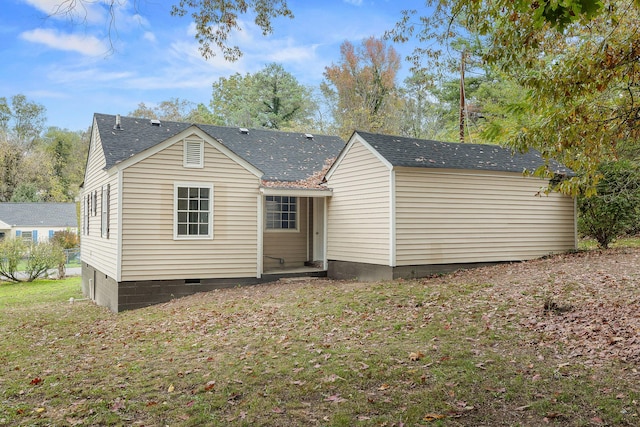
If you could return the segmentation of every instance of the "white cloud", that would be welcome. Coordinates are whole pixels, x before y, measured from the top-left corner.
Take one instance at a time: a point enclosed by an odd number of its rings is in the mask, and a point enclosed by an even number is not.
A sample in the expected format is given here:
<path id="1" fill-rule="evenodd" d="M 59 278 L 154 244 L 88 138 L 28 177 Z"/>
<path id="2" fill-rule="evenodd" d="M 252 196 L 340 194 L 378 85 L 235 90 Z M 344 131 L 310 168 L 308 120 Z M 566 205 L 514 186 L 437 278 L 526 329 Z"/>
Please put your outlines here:
<path id="1" fill-rule="evenodd" d="M 153 43 L 157 42 L 156 41 L 156 37 L 154 33 L 149 31 L 145 31 L 147 32 L 144 32 L 143 37 L 144 39 Z"/>
<path id="2" fill-rule="evenodd" d="M 105 6 L 103 2 L 83 2 L 56 0 L 23 0 L 28 4 L 50 16 L 58 18 L 67 19 L 74 21 L 85 21 L 91 23 L 100 23 L 104 21 L 105 17 Z"/>
<path id="3" fill-rule="evenodd" d="M 357 6 L 361 6 L 362 4 L 362 0 L 343 0 L 346 2 L 344 3 L 351 4 Z"/>
<path id="4" fill-rule="evenodd" d="M 103 42 L 93 36 L 85 37 L 72 34 L 66 34 L 50 29 L 33 29 L 35 30 L 26 31 L 20 34 L 21 38 L 30 42 L 42 44 L 57 50 L 70 51 L 74 51 L 89 56 L 94 56 L 103 55 L 109 51 L 109 47 Z"/>

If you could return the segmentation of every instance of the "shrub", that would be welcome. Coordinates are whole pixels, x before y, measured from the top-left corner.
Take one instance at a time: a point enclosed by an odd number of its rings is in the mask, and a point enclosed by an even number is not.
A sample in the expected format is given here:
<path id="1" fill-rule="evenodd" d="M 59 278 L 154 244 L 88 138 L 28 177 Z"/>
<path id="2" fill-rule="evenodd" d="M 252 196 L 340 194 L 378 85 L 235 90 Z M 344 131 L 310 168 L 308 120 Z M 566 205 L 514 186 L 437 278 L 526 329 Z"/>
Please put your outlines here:
<path id="1" fill-rule="evenodd" d="M 59 246 L 63 249 L 70 249 L 75 248 L 79 246 L 79 236 L 75 233 L 68 230 L 61 231 L 55 232 L 51 240 L 51 241 Z"/>
<path id="2" fill-rule="evenodd" d="M 0 241 L 0 277 L 13 281 L 20 281 L 18 274 L 18 267 L 20 262 L 23 258 L 27 249 L 27 246 L 22 239 L 10 238 L 7 237 Z"/>
<path id="3" fill-rule="evenodd" d="M 637 227 L 640 209 L 640 166 L 636 163 L 628 161 L 606 162 L 599 167 L 602 178 L 597 186 L 597 194 L 589 197 L 582 196 L 578 198 L 578 207 L 579 211 L 578 230 L 584 236 L 594 238 L 600 247 L 605 248 L 619 236 L 632 231 Z"/>
<path id="4" fill-rule="evenodd" d="M 60 246 L 50 242 L 42 242 L 31 246 L 28 252 L 26 269 L 27 279 L 30 282 L 43 275 L 47 270 L 59 267 L 60 263 L 64 265 L 65 259 L 65 255 L 64 250 Z"/>

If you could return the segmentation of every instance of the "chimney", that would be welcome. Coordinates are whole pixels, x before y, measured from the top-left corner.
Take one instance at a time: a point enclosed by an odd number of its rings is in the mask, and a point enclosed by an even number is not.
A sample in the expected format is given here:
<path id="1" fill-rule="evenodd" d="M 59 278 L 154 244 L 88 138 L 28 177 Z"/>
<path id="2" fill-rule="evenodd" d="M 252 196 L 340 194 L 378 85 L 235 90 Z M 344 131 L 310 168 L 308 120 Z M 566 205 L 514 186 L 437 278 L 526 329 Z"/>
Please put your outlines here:
<path id="1" fill-rule="evenodd" d="M 121 124 L 121 118 L 120 114 L 116 114 L 115 121 L 114 129 L 119 130 L 123 130 Z"/>

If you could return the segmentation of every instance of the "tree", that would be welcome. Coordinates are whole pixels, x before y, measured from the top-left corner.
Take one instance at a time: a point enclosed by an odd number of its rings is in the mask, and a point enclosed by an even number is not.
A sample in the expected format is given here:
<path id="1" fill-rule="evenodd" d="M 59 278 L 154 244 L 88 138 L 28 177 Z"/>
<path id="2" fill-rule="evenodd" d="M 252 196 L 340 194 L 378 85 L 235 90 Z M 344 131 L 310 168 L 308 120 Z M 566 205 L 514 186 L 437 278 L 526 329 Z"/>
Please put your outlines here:
<path id="1" fill-rule="evenodd" d="M 213 116 L 216 124 L 228 126 L 259 127 L 274 129 L 290 129 L 298 124 L 308 122 L 312 114 L 314 107 L 312 92 L 309 88 L 300 84 L 295 77 L 278 64 L 273 63 L 254 74 L 247 74 L 243 76 L 237 73 L 227 78 L 221 78 L 213 84 L 211 107 Z"/>
<path id="2" fill-rule="evenodd" d="M 355 129 L 368 131 L 398 134 L 399 130 L 397 126 L 397 112 L 399 105 L 399 99 L 395 79 L 400 66 L 399 54 L 391 47 L 387 47 L 383 41 L 370 37 L 362 42 L 361 46 L 357 48 L 351 43 L 346 40 L 341 46 L 341 61 L 326 68 L 324 75 L 326 80 L 322 85 L 322 90 L 327 96 L 336 100 L 334 111 L 334 119 L 338 125 L 340 136 L 348 138 Z"/>
<path id="3" fill-rule="evenodd" d="M 597 186 L 597 194 L 588 197 L 582 196 L 578 198 L 579 219 L 578 224 L 578 229 L 581 234 L 596 239 L 600 247 L 605 248 L 619 236 L 635 229 L 640 218 L 640 164 L 628 161 L 620 161 L 603 163 L 598 167 L 603 176 Z"/>
<path id="4" fill-rule="evenodd" d="M 516 150 L 539 149 L 546 158 L 555 158 L 578 172 L 575 177 L 562 183 L 559 189 L 574 194 L 582 190 L 593 194 L 599 174 L 597 167 L 602 160 L 616 160 L 624 146 L 638 145 L 639 90 L 636 84 L 640 71 L 636 65 L 640 54 L 640 22 L 637 5 L 614 0 L 602 2 L 604 8 L 590 7 L 593 1 L 543 2 L 513 2 L 506 0 L 483 2 L 468 0 L 428 1 L 434 13 L 415 20 L 416 11 L 406 11 L 396 28 L 387 35 L 395 41 L 405 41 L 416 35 L 422 47 L 415 54 L 415 67 L 421 67 L 423 59 L 432 64 L 445 63 L 444 50 L 428 46 L 447 46 L 461 34 L 473 34 L 483 42 L 482 59 L 501 73 L 509 80 L 523 87 L 527 94 L 526 110 L 522 115 L 528 117 L 526 125 L 508 129 L 503 138 Z M 584 4 L 586 8 L 573 13 L 574 8 Z M 539 175 L 548 175 L 549 170 L 540 169 Z"/>
<path id="5" fill-rule="evenodd" d="M 149 119 L 156 119 L 170 121 L 187 121 L 187 119 L 194 110 L 194 103 L 190 101 L 181 99 L 176 97 L 161 102 L 155 107 L 148 107 L 144 102 L 140 102 L 137 108 L 128 114 L 130 116 Z"/>
<path id="6" fill-rule="evenodd" d="M 287 5 L 286 0 L 181 0 L 172 6 L 171 15 L 179 17 L 189 16 L 194 20 L 196 27 L 195 37 L 200 45 L 199 49 L 204 58 L 215 56 L 215 50 L 220 49 L 225 60 L 232 61 L 238 60 L 242 53 L 238 47 L 228 45 L 229 33 L 242 30 L 239 20 L 240 16 L 250 13 L 254 14 L 253 21 L 262 31 L 263 35 L 271 34 L 273 30 L 272 21 L 279 16 L 293 18 L 293 14 Z M 87 14 L 90 6 L 95 5 L 96 0 L 62 0 L 55 2 L 51 15 L 65 16 L 73 21 L 83 12 Z M 105 0 L 98 3 L 109 10 L 109 34 L 116 26 L 117 7 L 127 3 L 120 0 Z"/>

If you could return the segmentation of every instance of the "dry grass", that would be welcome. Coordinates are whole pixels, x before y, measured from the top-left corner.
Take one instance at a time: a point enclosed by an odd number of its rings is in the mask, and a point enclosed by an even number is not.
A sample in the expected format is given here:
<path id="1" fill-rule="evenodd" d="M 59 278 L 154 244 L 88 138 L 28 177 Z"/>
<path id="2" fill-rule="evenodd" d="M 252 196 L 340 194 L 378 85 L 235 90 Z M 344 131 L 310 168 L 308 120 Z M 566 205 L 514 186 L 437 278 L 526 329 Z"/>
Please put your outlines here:
<path id="1" fill-rule="evenodd" d="M 30 296 L 22 297 L 20 285 L 0 285 L 0 425 L 126 425 L 395 426 L 445 425 L 449 426 L 638 425 L 639 378 L 640 294 L 640 249 L 616 249 L 558 256 L 519 264 L 506 264 L 422 280 L 385 283 L 352 283 L 323 280 L 293 281 L 217 291 L 176 300 L 166 304 L 116 315 L 89 302 L 68 303 L 68 298 L 78 293 L 78 280 L 33 285 Z M 12 294 L 13 302 L 2 303 Z"/>

